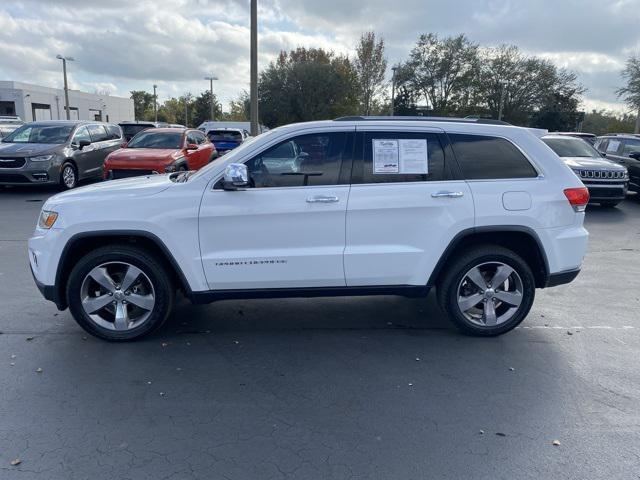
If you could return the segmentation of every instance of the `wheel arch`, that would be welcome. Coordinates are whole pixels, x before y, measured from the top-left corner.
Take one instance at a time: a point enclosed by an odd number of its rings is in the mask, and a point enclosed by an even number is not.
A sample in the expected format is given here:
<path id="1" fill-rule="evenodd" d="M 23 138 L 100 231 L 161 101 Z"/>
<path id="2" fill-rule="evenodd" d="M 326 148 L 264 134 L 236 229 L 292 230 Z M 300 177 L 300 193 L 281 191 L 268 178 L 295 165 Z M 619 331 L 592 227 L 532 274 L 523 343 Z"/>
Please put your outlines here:
<path id="1" fill-rule="evenodd" d="M 115 244 L 128 244 L 137 246 L 149 251 L 157 256 L 174 280 L 177 287 L 182 290 L 189 299 L 193 297 L 191 288 L 182 270 L 169 250 L 160 238 L 150 232 L 140 231 L 120 230 L 116 231 L 98 231 L 77 234 L 70 238 L 62 251 L 56 272 L 55 285 L 57 296 L 56 303 L 59 309 L 67 308 L 66 287 L 70 273 L 77 261 L 91 251 L 103 246 Z"/>
<path id="2" fill-rule="evenodd" d="M 549 265 L 545 250 L 539 237 L 533 229 L 523 226 L 508 226 L 475 227 L 467 229 L 458 233 L 451 241 L 440 258 L 429 278 L 427 286 L 432 287 L 438 283 L 447 266 L 455 257 L 457 253 L 472 245 L 487 244 L 500 245 L 513 251 L 524 259 L 530 267 L 534 275 L 536 288 L 543 288 L 547 285 L 549 277 Z"/>

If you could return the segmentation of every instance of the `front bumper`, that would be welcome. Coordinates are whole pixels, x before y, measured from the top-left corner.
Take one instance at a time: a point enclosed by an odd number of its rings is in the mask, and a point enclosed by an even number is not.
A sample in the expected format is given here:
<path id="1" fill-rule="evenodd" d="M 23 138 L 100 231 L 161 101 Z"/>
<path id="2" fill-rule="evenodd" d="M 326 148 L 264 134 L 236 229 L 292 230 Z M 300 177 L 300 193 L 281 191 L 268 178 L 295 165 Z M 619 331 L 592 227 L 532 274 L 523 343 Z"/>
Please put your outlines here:
<path id="1" fill-rule="evenodd" d="M 53 285 L 46 285 L 37 279 L 32 266 L 30 265 L 31 274 L 38 289 L 45 299 L 55 303 L 57 308 L 62 311 L 66 308 L 66 302 L 60 297 L 58 289 Z"/>
<path id="2" fill-rule="evenodd" d="M 622 183 L 606 182 L 585 182 L 583 179 L 583 182 L 588 189 L 590 196 L 589 203 L 598 203 L 602 201 L 620 201 L 625 199 L 628 189 L 628 180 Z"/>
<path id="3" fill-rule="evenodd" d="M 52 161 L 39 163 L 35 162 L 27 161 L 24 166 L 17 168 L 0 168 L 0 185 L 28 185 L 32 184 L 45 185 L 59 184 L 60 176 L 60 166 Z"/>

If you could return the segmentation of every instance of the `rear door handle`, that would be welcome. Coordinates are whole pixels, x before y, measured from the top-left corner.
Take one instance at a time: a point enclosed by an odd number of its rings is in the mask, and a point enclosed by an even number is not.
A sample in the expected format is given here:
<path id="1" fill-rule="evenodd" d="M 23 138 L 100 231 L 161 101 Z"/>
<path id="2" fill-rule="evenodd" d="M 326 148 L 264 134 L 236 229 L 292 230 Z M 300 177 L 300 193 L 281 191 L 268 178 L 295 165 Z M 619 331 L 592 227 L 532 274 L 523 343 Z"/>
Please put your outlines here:
<path id="1" fill-rule="evenodd" d="M 335 203 L 339 201 L 339 198 L 336 196 L 314 196 L 306 199 L 307 204 L 308 203 Z"/>
<path id="2" fill-rule="evenodd" d="M 430 195 L 434 198 L 458 198 L 463 197 L 464 193 L 463 192 L 443 191 L 438 191 L 440 192 L 435 192 Z"/>

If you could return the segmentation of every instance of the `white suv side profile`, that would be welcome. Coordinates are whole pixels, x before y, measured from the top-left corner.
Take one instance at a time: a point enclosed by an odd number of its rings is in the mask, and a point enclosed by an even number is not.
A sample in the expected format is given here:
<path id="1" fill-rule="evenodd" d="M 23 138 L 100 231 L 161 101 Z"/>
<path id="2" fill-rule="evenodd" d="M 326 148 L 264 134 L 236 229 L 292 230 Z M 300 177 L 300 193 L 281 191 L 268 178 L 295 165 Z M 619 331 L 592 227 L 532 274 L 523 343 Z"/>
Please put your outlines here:
<path id="1" fill-rule="evenodd" d="M 577 176 L 532 131 L 494 121 L 395 117 L 351 117 L 334 120 L 287 125 L 257 136 L 199 171 L 110 181 L 55 195 L 44 204 L 35 232 L 28 245 L 31 269 L 40 291 L 60 309 L 67 308 L 86 331 L 105 340 L 124 341 L 141 337 L 161 325 L 169 315 L 177 289 L 196 304 L 232 298 L 297 297 L 348 295 L 425 295 L 434 286 L 442 309 L 463 333 L 490 337 L 512 330 L 528 315 L 537 289 L 568 283 L 578 275 L 586 250 L 588 234 L 582 225 L 589 193 Z"/>

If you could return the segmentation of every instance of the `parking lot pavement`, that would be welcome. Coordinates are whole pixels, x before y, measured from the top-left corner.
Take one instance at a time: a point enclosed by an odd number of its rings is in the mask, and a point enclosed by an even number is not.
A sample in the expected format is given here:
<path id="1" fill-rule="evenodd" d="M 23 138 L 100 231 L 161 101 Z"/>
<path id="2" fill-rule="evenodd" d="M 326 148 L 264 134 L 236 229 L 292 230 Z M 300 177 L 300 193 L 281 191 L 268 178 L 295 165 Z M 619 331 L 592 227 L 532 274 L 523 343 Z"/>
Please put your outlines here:
<path id="1" fill-rule="evenodd" d="M 589 208 L 586 221 L 592 237 L 583 272 L 573 284 L 539 292 L 533 310 L 521 328 L 496 339 L 473 339 L 457 334 L 439 312 L 432 299 L 405 299 L 397 297 L 231 301 L 196 307 L 183 300 L 165 326 L 150 338 L 131 344 L 110 344 L 87 336 L 69 316 L 41 298 L 29 274 L 25 250 L 40 207 L 51 191 L 0 189 L 0 442 L 0 479 L 219 479 L 316 479 L 320 478 L 403 479 L 637 478 L 640 473 L 640 374 L 637 366 L 640 355 L 640 201 L 631 198 L 615 209 Z"/>

